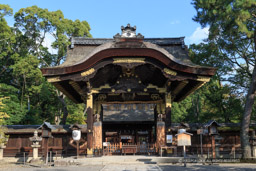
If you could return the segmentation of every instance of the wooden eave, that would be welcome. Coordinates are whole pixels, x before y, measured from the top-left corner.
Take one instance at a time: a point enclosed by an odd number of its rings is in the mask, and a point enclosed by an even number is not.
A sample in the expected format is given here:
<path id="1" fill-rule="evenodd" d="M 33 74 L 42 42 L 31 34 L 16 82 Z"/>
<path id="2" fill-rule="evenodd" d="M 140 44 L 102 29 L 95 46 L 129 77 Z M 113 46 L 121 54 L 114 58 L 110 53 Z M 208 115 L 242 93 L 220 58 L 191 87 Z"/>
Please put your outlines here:
<path id="1" fill-rule="evenodd" d="M 210 80 L 210 77 L 215 74 L 216 68 L 199 66 L 185 61 L 180 61 L 167 52 L 167 51 L 149 43 L 144 43 L 140 40 L 132 39 L 126 39 L 115 42 L 104 44 L 96 48 L 95 53 L 93 53 L 89 56 L 85 56 L 85 58 L 79 62 L 66 66 L 62 66 L 40 69 L 49 82 L 52 82 L 55 86 L 72 100 L 77 103 L 83 102 L 88 91 L 85 87 L 85 84 L 97 74 L 98 70 L 108 65 L 117 65 L 115 60 L 129 59 L 130 61 L 119 65 L 131 65 L 136 64 L 136 61 L 143 59 L 142 64 L 149 64 L 158 68 L 167 79 L 172 82 L 172 86 L 166 88 L 167 92 L 174 92 L 172 101 L 180 101 Z M 112 86 L 102 89 L 97 93 L 112 93 Z M 161 93 L 158 89 L 148 89 L 148 93 Z M 136 92 L 143 92 L 144 87 L 131 90 L 129 91 Z M 122 89 L 121 93 L 130 93 L 123 90 Z M 118 91 L 114 93 L 120 93 Z"/>
<path id="2" fill-rule="evenodd" d="M 210 76 L 212 76 L 215 74 L 216 68 L 209 67 L 193 66 L 183 65 L 178 63 L 171 60 L 162 53 L 153 49 L 143 48 L 135 48 L 131 49 L 127 48 L 109 48 L 111 49 L 106 49 L 99 52 L 95 54 L 85 61 L 81 63 L 73 65 L 74 66 L 59 67 L 43 68 L 41 70 L 44 76 L 48 77 L 51 76 L 58 76 L 63 75 L 72 74 L 83 71 L 83 70 L 87 70 L 95 65 L 101 61 L 105 59 L 116 57 L 127 57 L 132 58 L 137 57 L 152 58 L 157 60 L 165 65 L 170 69 L 191 74 Z"/>

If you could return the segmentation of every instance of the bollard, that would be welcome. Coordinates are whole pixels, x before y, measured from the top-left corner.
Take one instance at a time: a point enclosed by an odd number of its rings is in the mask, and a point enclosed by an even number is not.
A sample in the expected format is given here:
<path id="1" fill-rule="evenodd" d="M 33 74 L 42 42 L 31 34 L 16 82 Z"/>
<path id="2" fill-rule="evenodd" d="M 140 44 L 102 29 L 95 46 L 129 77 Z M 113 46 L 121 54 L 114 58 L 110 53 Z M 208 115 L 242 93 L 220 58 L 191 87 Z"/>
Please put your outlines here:
<path id="1" fill-rule="evenodd" d="M 52 163 L 52 151 L 50 151 L 50 166 Z"/>
<path id="2" fill-rule="evenodd" d="M 23 152 L 24 162 L 24 166 L 25 164 L 26 160 L 25 162 L 26 159 L 25 152 Z"/>
<path id="3" fill-rule="evenodd" d="M 48 164 L 48 151 L 46 154 L 46 162 L 45 160 L 47 166 Z"/>

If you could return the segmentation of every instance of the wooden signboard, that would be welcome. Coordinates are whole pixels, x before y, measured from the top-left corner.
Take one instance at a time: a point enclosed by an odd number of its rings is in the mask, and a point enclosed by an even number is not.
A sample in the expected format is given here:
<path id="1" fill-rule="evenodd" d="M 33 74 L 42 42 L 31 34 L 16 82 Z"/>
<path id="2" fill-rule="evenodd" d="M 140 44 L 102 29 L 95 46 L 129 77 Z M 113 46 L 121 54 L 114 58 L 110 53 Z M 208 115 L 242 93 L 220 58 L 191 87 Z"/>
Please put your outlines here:
<path id="1" fill-rule="evenodd" d="M 178 134 L 177 137 L 178 142 L 177 145 L 180 146 L 191 146 L 191 135 L 184 133 L 180 133 L 182 134 Z"/>

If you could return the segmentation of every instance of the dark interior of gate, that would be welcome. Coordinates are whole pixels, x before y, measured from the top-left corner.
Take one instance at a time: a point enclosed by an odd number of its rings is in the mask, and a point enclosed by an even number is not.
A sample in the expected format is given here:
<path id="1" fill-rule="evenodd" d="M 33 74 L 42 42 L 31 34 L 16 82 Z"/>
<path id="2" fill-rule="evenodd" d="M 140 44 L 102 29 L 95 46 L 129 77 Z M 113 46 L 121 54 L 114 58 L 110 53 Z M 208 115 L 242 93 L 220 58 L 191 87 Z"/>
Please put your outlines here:
<path id="1" fill-rule="evenodd" d="M 101 105 L 101 110 L 99 118 L 102 122 L 102 128 L 103 130 L 102 135 L 105 148 L 108 148 L 107 145 L 113 146 L 112 150 L 109 150 L 108 153 L 115 154 L 120 154 L 120 146 L 128 146 L 130 147 L 137 146 L 136 154 L 145 154 L 149 148 L 154 149 L 156 138 L 157 105 L 163 103 L 164 93 L 159 93 L 158 87 L 164 87 L 167 79 L 159 69 L 150 64 L 146 64 L 135 66 L 123 66 L 110 64 L 112 65 L 107 65 L 100 69 L 90 81 L 93 87 L 100 87 L 107 84 L 111 87 L 111 92 L 106 92 L 106 94 L 101 94 L 95 95 L 94 99 L 102 100 L 105 97 L 104 101 Z M 149 88 L 146 86 L 150 84 L 156 87 Z M 101 91 L 105 91 L 103 87 Z"/>

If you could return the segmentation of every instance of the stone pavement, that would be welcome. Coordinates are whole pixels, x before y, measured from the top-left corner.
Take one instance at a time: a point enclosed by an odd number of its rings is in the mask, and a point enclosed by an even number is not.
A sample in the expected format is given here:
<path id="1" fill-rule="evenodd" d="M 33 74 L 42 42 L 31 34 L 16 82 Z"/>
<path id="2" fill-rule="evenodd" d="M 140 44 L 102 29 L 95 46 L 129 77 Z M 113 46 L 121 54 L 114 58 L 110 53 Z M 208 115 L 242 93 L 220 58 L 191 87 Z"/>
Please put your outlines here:
<path id="1" fill-rule="evenodd" d="M 7 171 L 42 171 L 46 170 L 59 171 L 95 171 L 190 171 L 194 170 L 201 171 L 225 171 L 229 170 L 236 171 L 256 171 L 256 164 L 231 163 L 207 164 L 203 165 L 200 163 L 188 163 L 187 167 L 183 167 L 182 158 L 163 157 L 151 156 L 108 156 L 89 158 L 82 158 L 76 159 L 71 157 L 69 158 L 59 159 L 55 162 L 55 166 L 38 165 L 34 165 L 27 163 L 26 165 L 14 163 L 8 163 L 0 162 L 0 170 Z"/>
<path id="2" fill-rule="evenodd" d="M 6 166 L 5 167 L 1 166 L 0 170 L 7 171 L 43 171 L 47 170 L 54 171 L 230 171 L 255 171 L 256 169 L 256 165 L 254 164 L 229 164 L 211 165 L 189 164 L 188 163 L 187 167 L 183 167 L 183 165 L 177 164 L 171 165 L 173 164 L 159 164 L 161 165 L 153 164 L 129 164 L 131 165 L 124 164 L 126 165 L 120 164 L 111 164 L 107 165 L 102 165 L 80 166 L 70 166 L 62 167 L 64 166 L 58 167 L 42 167 L 20 166 L 14 166 L 10 167 Z"/>
<path id="3" fill-rule="evenodd" d="M 139 155 L 135 156 L 131 155 L 127 155 L 125 156 L 107 156 L 88 158 L 80 158 L 76 159 L 72 157 L 60 159 L 54 162 L 57 166 L 65 165 L 65 163 L 71 164 L 74 163 L 74 165 L 100 165 L 119 164 L 150 164 L 169 163 L 179 163 L 181 162 L 183 158 L 181 157 L 168 157 L 148 156 Z"/>

